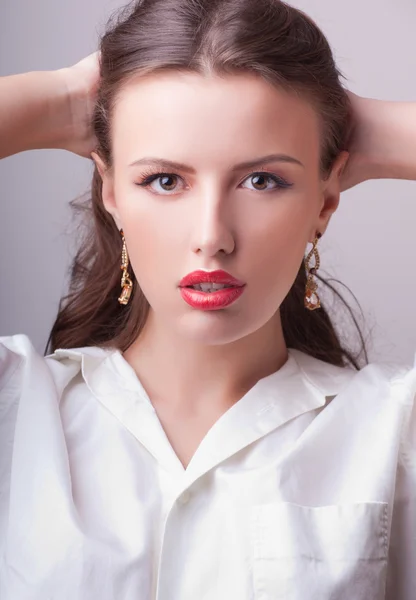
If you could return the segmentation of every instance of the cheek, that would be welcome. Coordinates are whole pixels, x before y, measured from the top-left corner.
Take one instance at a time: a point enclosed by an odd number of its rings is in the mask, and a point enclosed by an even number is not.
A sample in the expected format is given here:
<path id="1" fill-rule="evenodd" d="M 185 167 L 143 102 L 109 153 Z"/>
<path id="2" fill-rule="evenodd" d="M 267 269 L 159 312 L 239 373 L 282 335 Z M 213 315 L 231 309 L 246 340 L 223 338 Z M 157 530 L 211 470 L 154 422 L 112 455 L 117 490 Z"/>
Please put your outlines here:
<path id="1" fill-rule="evenodd" d="M 295 277 L 305 253 L 313 216 L 310 208 L 303 198 L 290 204 L 285 205 L 276 210 L 269 213 L 266 218 L 262 219 L 262 223 L 251 228 L 248 238 L 246 235 L 247 249 L 246 260 L 251 263 L 251 268 L 255 273 L 258 269 L 259 275 L 266 276 L 268 272 L 283 277 L 286 273 L 291 274 Z"/>
<path id="2" fill-rule="evenodd" d="M 252 275 L 251 280 L 253 284 L 253 288 L 260 291 L 264 294 L 270 295 L 271 299 L 282 301 L 294 283 L 305 253 L 303 244 L 296 242 L 289 244 L 285 244 L 277 242 L 270 244 L 263 252 L 260 247 L 255 261 L 252 265 Z"/>
<path id="3" fill-rule="evenodd" d="M 186 240 L 186 236 L 182 235 L 178 230 L 177 224 L 172 222 L 167 211 L 163 210 L 162 204 L 156 203 L 145 203 L 142 199 L 134 201 L 125 197 L 119 206 L 120 217 L 123 224 L 127 247 L 131 264 L 136 277 L 145 294 L 156 286 L 159 290 L 163 285 L 163 281 L 169 281 L 177 273 L 181 258 L 180 254 L 184 251 L 180 246 L 180 240 Z"/>

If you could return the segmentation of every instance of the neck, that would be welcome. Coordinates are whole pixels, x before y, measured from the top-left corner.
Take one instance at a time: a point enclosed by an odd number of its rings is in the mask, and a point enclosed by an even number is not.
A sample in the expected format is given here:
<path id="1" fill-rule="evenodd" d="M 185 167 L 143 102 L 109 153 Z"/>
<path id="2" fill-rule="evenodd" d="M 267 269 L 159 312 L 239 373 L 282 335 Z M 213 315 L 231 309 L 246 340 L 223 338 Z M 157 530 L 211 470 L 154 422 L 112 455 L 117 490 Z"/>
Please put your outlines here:
<path id="1" fill-rule="evenodd" d="M 189 341 L 168 330 L 155 319 L 155 315 L 151 312 L 145 327 L 138 339 L 124 352 L 124 357 L 134 369 L 153 404 L 163 405 L 189 413 L 203 413 L 209 405 L 209 410 L 226 410 L 243 396 L 259 380 L 280 369 L 288 358 L 279 312 L 260 329 L 234 342 L 213 346 Z"/>

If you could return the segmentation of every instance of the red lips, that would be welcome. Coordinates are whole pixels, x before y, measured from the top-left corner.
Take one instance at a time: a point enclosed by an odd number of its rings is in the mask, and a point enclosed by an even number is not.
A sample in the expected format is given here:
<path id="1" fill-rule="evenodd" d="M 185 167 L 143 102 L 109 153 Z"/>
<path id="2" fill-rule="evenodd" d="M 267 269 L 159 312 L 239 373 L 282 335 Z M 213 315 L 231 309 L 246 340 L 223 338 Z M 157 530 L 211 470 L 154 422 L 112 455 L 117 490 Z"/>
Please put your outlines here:
<path id="1" fill-rule="evenodd" d="M 223 270 L 218 270 L 209 272 L 200 270 L 197 270 L 185 276 L 180 282 L 179 287 L 187 287 L 197 285 L 203 283 L 215 283 L 237 287 L 241 287 L 245 285 L 244 282 L 238 280 Z"/>
<path id="2" fill-rule="evenodd" d="M 197 310 L 210 311 L 220 310 L 226 308 L 238 300 L 244 292 L 246 287 L 244 283 L 238 280 L 225 271 L 221 270 L 208 272 L 199 270 L 191 273 L 182 279 L 179 287 L 182 298 L 188 305 Z M 196 286 L 202 284 L 220 284 L 230 286 L 222 289 L 205 292 L 200 290 L 195 290 L 192 286 Z"/>

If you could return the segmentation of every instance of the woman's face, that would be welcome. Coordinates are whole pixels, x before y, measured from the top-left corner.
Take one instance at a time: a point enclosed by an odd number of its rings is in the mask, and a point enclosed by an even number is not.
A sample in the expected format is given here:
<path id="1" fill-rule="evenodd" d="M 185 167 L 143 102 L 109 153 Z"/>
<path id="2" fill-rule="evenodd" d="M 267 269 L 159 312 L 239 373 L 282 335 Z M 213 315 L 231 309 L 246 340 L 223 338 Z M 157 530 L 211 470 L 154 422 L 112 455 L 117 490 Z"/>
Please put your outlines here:
<path id="1" fill-rule="evenodd" d="M 103 198 L 106 209 L 112 214 L 119 229 L 123 228 L 132 269 L 159 323 L 190 340 L 211 345 L 231 342 L 250 334 L 272 321 L 294 281 L 309 242 L 313 241 L 317 231 L 323 232 L 339 201 L 339 174 L 348 155 L 343 153 L 328 180 L 322 182 L 319 175 L 320 130 L 317 115 L 307 102 L 277 89 L 255 75 L 245 74 L 206 78 L 196 74 L 159 73 L 136 80 L 123 90 L 115 107 L 112 128 L 113 173 L 105 173 L 102 163 L 98 164 L 103 180 Z M 184 299 L 179 285 L 183 277 L 194 270 L 224 270 L 246 285 L 240 297 L 224 309 L 214 310 L 190 306 Z"/>

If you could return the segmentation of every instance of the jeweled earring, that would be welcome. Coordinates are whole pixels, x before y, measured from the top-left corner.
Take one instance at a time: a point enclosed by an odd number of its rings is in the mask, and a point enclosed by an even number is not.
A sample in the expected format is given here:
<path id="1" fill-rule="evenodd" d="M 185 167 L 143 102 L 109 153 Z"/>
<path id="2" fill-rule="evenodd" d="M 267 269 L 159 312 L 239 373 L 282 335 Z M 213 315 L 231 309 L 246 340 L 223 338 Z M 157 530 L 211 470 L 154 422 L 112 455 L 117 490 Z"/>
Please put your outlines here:
<path id="1" fill-rule="evenodd" d="M 307 275 L 306 289 L 304 302 L 305 306 L 308 310 L 315 310 L 321 307 L 320 299 L 317 293 L 318 286 L 314 278 L 320 266 L 320 257 L 317 248 L 318 241 L 323 236 L 318 232 L 313 243 L 313 247 L 307 256 L 305 260 Z M 315 257 L 315 265 L 311 268 L 310 262 L 313 257 Z"/>
<path id="2" fill-rule="evenodd" d="M 123 241 L 122 256 L 122 260 L 121 269 L 123 270 L 123 274 L 121 280 L 122 293 L 118 299 L 119 303 L 123 305 L 127 305 L 129 301 L 132 292 L 133 284 L 130 278 L 130 276 L 127 270 L 128 269 L 129 261 L 124 234 L 123 230 L 121 228 L 120 232 Z"/>

